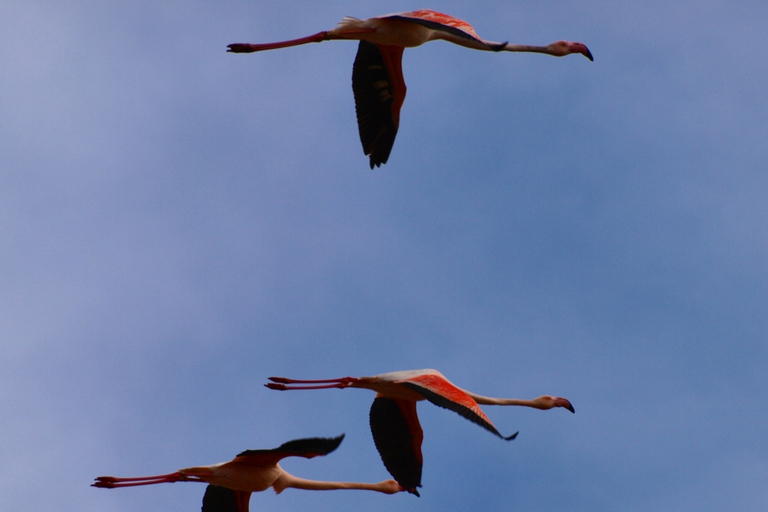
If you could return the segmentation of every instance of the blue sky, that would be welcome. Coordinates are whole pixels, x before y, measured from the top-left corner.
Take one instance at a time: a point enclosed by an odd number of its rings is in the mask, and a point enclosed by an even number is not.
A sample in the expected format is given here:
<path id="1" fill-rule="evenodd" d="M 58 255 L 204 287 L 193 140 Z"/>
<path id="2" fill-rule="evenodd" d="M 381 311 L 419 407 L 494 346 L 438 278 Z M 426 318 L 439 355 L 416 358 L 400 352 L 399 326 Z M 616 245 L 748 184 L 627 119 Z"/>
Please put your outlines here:
<path id="1" fill-rule="evenodd" d="M 322 459 L 284 461 L 286 470 L 307 478 L 370 481 L 388 479 L 367 429 L 372 392 L 356 390 L 277 393 L 262 387 L 268 376 L 326 378 L 435 367 L 460 386 L 484 395 L 527 398 L 549 393 L 569 398 L 578 412 L 485 408 L 501 433 L 521 432 L 508 444 L 449 412 L 424 403 L 419 408 L 425 435 L 422 497 L 355 492 L 258 494 L 251 499 L 252 510 L 344 510 L 763 511 L 768 503 L 768 385 L 768 272 L 768 107 L 764 2 L 467 2 L 216 2 L 9 2 L 0 5 L 0 340 L 0 501 L 7 510 L 198 511 L 204 486 L 182 484 L 110 491 L 88 487 L 97 475 L 133 476 L 222 461 L 247 448 L 270 448 L 297 437 L 347 435 L 339 450 Z M 389 164 L 371 172 L 358 140 L 350 80 L 356 44 L 331 42 L 251 55 L 226 54 L 227 43 L 281 41 L 332 28 L 345 14 L 360 18 L 427 7 L 468 20 L 485 39 L 533 44 L 565 39 L 586 42 L 596 58 L 484 53 L 437 41 L 405 52 L 403 66 L 409 90 Z"/>

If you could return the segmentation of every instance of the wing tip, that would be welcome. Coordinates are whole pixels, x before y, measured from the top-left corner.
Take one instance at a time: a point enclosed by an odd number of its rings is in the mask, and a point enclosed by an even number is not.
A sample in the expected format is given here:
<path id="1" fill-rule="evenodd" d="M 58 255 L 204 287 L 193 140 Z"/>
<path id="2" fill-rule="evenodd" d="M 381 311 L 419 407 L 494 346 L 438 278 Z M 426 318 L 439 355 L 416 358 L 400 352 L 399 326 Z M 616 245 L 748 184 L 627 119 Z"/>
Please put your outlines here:
<path id="1" fill-rule="evenodd" d="M 257 456 L 272 453 L 281 453 L 282 457 L 289 456 L 300 456 L 308 458 L 312 458 L 316 456 L 323 456 L 335 451 L 344 439 L 345 435 L 343 432 L 341 435 L 331 438 L 323 438 L 319 437 L 295 439 L 284 443 L 278 447 L 270 450 L 246 450 L 238 454 L 237 457 L 246 456 Z"/>
<path id="2" fill-rule="evenodd" d="M 504 440 L 511 441 L 509 440 L 513 440 L 518 436 L 519 432 L 520 431 L 518 431 L 513 434 L 509 436 L 503 437 L 505 436 L 502 436 Z"/>

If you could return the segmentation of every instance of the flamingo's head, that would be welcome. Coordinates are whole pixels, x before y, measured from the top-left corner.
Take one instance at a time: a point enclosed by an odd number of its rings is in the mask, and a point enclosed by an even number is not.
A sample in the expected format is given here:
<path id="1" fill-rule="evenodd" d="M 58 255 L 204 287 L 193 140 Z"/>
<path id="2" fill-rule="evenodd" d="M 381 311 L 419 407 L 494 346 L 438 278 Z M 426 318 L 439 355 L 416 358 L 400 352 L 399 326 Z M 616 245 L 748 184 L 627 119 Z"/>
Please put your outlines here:
<path id="1" fill-rule="evenodd" d="M 551 55 L 559 57 L 575 53 L 579 53 L 587 57 L 590 61 L 594 60 L 592 55 L 588 48 L 583 43 L 566 41 L 561 40 L 553 43 L 547 46 L 548 51 Z"/>
<path id="2" fill-rule="evenodd" d="M 390 479 L 379 484 L 381 487 L 380 492 L 387 494 L 393 494 L 406 491 L 406 489 L 398 484 L 395 480 Z"/>
<path id="3" fill-rule="evenodd" d="M 552 408 L 561 407 L 566 409 L 575 414 L 575 410 L 570 402 L 566 399 L 561 397 L 557 397 L 545 395 L 534 400 L 538 407 L 539 408 L 547 410 Z"/>

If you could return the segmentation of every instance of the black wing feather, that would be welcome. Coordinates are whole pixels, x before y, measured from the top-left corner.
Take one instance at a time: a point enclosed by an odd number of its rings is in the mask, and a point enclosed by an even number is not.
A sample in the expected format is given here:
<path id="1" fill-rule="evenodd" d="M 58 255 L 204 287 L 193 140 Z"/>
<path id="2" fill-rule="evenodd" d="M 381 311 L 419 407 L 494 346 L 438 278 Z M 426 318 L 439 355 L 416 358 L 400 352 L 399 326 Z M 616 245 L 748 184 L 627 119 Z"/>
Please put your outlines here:
<path id="1" fill-rule="evenodd" d="M 413 436 L 409 425 L 402 413 L 395 399 L 382 396 L 375 398 L 370 410 L 370 426 L 376 447 L 387 470 L 400 485 L 409 492 L 418 496 L 419 494 L 416 488 L 421 486 L 422 462 L 413 447 Z"/>
<path id="2" fill-rule="evenodd" d="M 312 457 L 320 455 L 326 455 L 334 451 L 341 443 L 344 437 L 344 434 L 334 438 L 307 438 L 289 441 L 276 448 L 269 450 L 247 450 L 238 454 L 238 457 L 243 456 L 263 455 L 272 453 L 287 456 L 297 456 Z"/>
<path id="3" fill-rule="evenodd" d="M 206 489 L 203 499 L 201 512 L 237 512 L 237 505 L 234 491 L 225 487 L 209 484 Z"/>
<path id="4" fill-rule="evenodd" d="M 376 45 L 365 41 L 360 40 L 353 68 L 352 83 L 360 138 L 365 155 L 370 155 L 370 167 L 379 166 L 387 162 L 399 127 L 392 120 L 392 107 L 394 99 L 392 84 L 381 53 Z"/>

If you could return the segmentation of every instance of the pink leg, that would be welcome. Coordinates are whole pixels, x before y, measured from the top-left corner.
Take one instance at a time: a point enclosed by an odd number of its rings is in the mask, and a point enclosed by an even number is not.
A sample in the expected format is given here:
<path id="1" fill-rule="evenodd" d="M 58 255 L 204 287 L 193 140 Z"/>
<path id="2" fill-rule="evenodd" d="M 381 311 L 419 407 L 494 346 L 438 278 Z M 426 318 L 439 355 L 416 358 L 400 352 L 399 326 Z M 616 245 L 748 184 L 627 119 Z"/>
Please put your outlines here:
<path id="1" fill-rule="evenodd" d="M 328 39 L 328 31 L 324 31 L 313 35 L 302 38 L 280 42 L 260 44 L 255 44 L 237 43 L 228 45 L 228 52 L 241 53 L 250 53 L 260 51 L 282 48 L 301 45 L 309 43 L 320 42 Z"/>
<path id="2" fill-rule="evenodd" d="M 336 379 L 314 380 L 300 380 L 278 377 L 270 377 L 269 380 L 273 382 L 264 385 L 272 390 L 295 390 L 322 389 L 337 388 L 342 389 L 348 387 L 359 379 L 352 377 L 347 377 Z M 292 384 L 312 384 L 307 386 L 297 386 Z"/>
<path id="3" fill-rule="evenodd" d="M 236 43 L 228 45 L 228 52 L 239 53 L 249 53 L 268 50 L 321 42 L 326 40 L 339 39 L 357 40 L 364 39 L 363 35 L 373 33 L 378 30 L 372 28 L 370 29 L 360 29 L 341 32 L 335 31 L 325 31 L 309 36 L 292 40 L 272 43 L 255 44 L 241 43 Z"/>
<path id="4" fill-rule="evenodd" d="M 124 478 L 108 476 L 102 476 L 95 478 L 96 482 L 92 484 L 93 487 L 108 488 L 126 487 L 164 483 L 173 483 L 179 481 L 204 481 L 197 477 L 184 475 L 181 471 L 169 474 L 143 477 L 132 477 Z"/>

